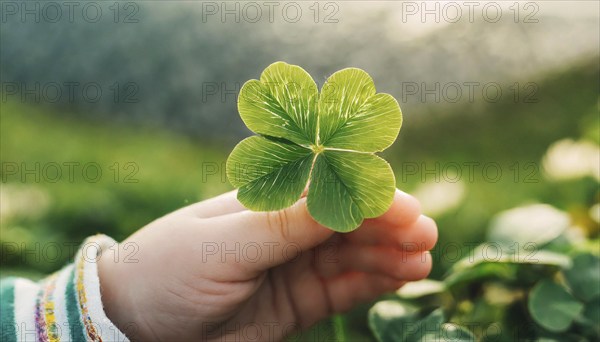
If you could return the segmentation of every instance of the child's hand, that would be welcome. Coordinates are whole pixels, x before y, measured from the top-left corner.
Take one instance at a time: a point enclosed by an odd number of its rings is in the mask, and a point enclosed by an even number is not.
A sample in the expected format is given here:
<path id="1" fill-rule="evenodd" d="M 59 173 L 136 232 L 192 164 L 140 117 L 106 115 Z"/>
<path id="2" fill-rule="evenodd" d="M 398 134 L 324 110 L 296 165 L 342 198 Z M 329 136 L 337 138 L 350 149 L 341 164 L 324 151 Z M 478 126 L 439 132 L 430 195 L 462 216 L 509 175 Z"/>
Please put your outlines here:
<path id="1" fill-rule="evenodd" d="M 431 270 L 431 257 L 428 252 L 437 240 L 437 228 L 433 220 L 420 214 L 418 200 L 398 190 L 393 203 L 387 213 L 378 218 L 366 220 L 358 230 L 347 234 L 336 233 L 316 223 L 307 212 L 304 198 L 290 208 L 279 212 L 254 212 L 246 210 L 236 199 L 236 193 L 232 192 L 184 208 L 153 222 L 130 237 L 122 244 L 120 256 L 131 254 L 133 243 L 139 248 L 133 258 L 135 262 L 123 262 L 109 250 L 104 252 L 99 262 L 103 301 L 108 317 L 133 340 L 160 340 L 171 341 L 194 340 L 279 340 L 296 329 L 304 329 L 334 313 L 346 311 L 359 303 L 372 300 L 384 293 L 397 289 L 406 282 L 426 277 Z"/>

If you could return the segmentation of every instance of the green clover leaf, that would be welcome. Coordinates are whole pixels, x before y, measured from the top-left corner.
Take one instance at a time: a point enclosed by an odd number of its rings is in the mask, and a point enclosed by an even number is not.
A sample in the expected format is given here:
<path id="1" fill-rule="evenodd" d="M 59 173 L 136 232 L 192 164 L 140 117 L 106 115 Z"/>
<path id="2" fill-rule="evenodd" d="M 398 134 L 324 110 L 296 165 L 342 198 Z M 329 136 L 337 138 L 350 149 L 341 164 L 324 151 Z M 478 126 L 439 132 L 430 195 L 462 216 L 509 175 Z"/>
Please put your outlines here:
<path id="1" fill-rule="evenodd" d="M 307 205 L 311 216 L 318 222 L 336 231 L 346 232 L 356 229 L 364 219 L 380 216 L 390 207 L 395 191 L 395 179 L 392 169 L 386 161 L 374 154 L 388 148 L 395 140 L 402 124 L 402 115 L 398 102 L 389 94 L 377 93 L 372 79 L 365 71 L 355 68 L 343 69 L 330 76 L 319 92 L 316 84 L 310 75 L 300 67 L 277 61 L 265 69 L 259 80 L 249 80 L 241 89 L 238 102 L 240 116 L 249 129 L 258 134 L 242 141 L 234 148 L 227 161 L 227 176 L 233 186 L 239 188 L 237 199 L 250 210 L 261 211 L 280 210 L 289 207 L 299 199 L 308 183 Z"/>

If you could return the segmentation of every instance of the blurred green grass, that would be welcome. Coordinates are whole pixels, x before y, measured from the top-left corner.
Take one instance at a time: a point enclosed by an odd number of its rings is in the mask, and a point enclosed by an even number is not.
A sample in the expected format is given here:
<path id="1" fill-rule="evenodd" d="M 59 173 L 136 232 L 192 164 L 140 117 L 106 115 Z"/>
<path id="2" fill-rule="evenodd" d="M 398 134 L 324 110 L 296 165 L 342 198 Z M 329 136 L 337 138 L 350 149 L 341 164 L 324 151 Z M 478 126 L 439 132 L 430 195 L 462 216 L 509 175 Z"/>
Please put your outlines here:
<path id="1" fill-rule="evenodd" d="M 3 173 L 4 210 L 3 217 L 10 216 L 18 202 L 10 195 L 30 189 L 42 194 L 42 203 L 24 203 L 28 207 L 42 207 L 43 212 L 29 208 L 18 208 L 18 213 L 2 223 L 2 243 L 13 241 L 26 243 L 29 248 L 34 248 L 34 243 L 66 242 L 79 243 L 89 234 L 104 233 L 120 240 L 158 217 L 186 205 L 232 189 L 216 168 L 220 168 L 228 153 L 224 149 L 203 144 L 181 135 L 156 128 L 123 126 L 104 122 L 91 122 L 78 119 L 75 113 L 65 115 L 54 109 L 9 102 L 2 104 L 2 116 L 1 135 L 3 172 L 9 163 L 16 163 L 16 167 L 34 169 L 37 162 L 42 174 L 38 182 L 32 173 L 21 179 L 21 172 L 15 175 Z M 3 258 L 2 265 L 46 272 L 55 270 L 68 260 L 69 255 L 64 255 L 50 263 L 30 258 Z M 44 177 L 43 167 L 57 162 L 63 174 L 58 178 L 52 166 L 47 168 L 48 177 Z M 72 182 L 69 178 L 67 163 L 79 163 L 74 169 Z M 88 169 L 88 176 L 82 175 L 84 166 L 89 163 L 97 163 Z M 203 165 L 208 165 L 213 174 L 202 173 Z M 101 169 L 102 176 L 96 177 L 96 169 Z"/>

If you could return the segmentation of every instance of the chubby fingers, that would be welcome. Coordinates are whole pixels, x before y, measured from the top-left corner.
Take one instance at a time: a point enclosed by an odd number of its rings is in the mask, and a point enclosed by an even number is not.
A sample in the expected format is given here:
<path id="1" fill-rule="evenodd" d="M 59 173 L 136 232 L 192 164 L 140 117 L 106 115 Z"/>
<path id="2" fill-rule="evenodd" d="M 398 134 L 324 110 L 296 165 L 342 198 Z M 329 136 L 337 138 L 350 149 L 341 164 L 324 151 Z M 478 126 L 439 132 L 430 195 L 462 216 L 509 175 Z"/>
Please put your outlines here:
<path id="1" fill-rule="evenodd" d="M 429 252 L 434 246 L 438 237 L 437 226 L 432 219 L 421 214 L 419 200 L 399 190 L 395 194 L 394 200 L 389 210 L 383 215 L 377 218 L 366 220 L 360 228 L 349 234 L 338 236 L 321 247 L 321 257 L 316 264 L 319 271 L 325 277 L 335 276 L 348 272 L 361 272 L 369 274 L 377 274 L 396 279 L 410 281 L 425 278 L 431 270 L 432 264 L 431 256 Z"/>
<path id="2" fill-rule="evenodd" d="M 389 246 L 404 250 L 413 251 L 417 250 L 422 251 L 426 251 L 432 249 L 437 241 L 438 235 L 437 226 L 434 220 L 421 214 L 420 205 L 417 199 L 397 189 L 392 205 L 389 210 L 384 214 L 377 218 L 365 220 L 361 227 L 352 233 L 345 235 L 346 240 L 352 243 L 357 244 Z"/>
<path id="3" fill-rule="evenodd" d="M 346 244 L 342 243 L 336 247 L 324 252 L 325 257 L 322 257 L 316 265 L 319 272 L 323 277 L 332 277 L 349 272 L 361 272 L 371 274 L 377 274 L 396 279 L 406 281 L 420 280 L 428 276 L 432 267 L 432 261 L 431 254 L 427 251 L 412 250 L 414 251 L 400 250 L 392 247 L 380 246 Z"/>
<path id="4" fill-rule="evenodd" d="M 405 226 L 391 225 L 370 225 L 362 227 L 357 231 L 355 235 L 348 235 L 347 240 L 355 244 L 368 245 L 386 246 L 409 251 L 427 251 L 432 249 L 436 244 L 438 237 L 438 233 L 437 226 L 434 220 L 421 214 L 414 222 Z"/>

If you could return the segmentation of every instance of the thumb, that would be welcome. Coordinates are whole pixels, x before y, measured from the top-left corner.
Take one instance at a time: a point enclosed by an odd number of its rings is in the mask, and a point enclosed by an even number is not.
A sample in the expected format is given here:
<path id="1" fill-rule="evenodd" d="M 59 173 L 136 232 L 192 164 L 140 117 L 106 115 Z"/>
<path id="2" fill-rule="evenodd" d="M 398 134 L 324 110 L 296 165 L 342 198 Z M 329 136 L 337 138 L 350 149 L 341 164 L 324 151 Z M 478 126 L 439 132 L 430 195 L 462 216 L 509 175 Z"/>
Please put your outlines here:
<path id="1" fill-rule="evenodd" d="M 236 243 L 247 244 L 252 244 L 255 248 L 259 248 L 256 259 L 252 263 L 262 270 L 282 264 L 295 258 L 298 254 L 316 247 L 334 234 L 332 230 L 326 228 L 314 220 L 309 213 L 306 204 L 306 198 L 302 198 L 291 207 L 279 211 L 263 212 L 243 211 L 214 218 L 222 221 L 221 226 L 228 230 L 230 237 L 235 237 Z"/>

